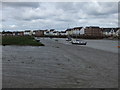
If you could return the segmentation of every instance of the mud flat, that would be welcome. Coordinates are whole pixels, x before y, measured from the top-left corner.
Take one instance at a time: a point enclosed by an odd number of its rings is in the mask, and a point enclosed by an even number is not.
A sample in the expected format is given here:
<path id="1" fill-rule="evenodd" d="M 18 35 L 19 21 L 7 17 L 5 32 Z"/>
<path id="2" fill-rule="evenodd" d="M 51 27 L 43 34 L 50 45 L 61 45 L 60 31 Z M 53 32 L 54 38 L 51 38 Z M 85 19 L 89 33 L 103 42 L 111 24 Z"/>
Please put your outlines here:
<path id="1" fill-rule="evenodd" d="M 117 88 L 118 86 L 118 54 L 114 52 L 111 52 L 83 46 L 80 46 L 72 45 L 65 41 L 60 39 L 57 42 L 53 39 L 41 39 L 41 42 L 46 45 L 44 47 L 38 46 L 39 47 L 27 46 L 4 46 L 2 47 L 3 53 L 2 57 L 3 75 L 3 88 Z M 62 42 L 64 41 L 65 43 Z"/>

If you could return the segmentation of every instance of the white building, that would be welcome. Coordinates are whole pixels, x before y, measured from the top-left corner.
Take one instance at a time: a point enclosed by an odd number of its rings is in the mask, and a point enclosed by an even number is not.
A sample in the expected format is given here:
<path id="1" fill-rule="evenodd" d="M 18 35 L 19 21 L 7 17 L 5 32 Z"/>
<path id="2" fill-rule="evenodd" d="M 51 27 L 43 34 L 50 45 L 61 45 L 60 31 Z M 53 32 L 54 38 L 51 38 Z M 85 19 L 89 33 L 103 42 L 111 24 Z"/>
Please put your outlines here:
<path id="1" fill-rule="evenodd" d="M 73 33 L 71 32 L 73 32 L 72 28 L 66 30 L 66 35 L 72 35 Z"/>
<path id="2" fill-rule="evenodd" d="M 55 31 L 51 34 L 54 36 L 59 36 L 59 32 L 57 31 Z"/>
<path id="3" fill-rule="evenodd" d="M 62 31 L 58 33 L 60 34 L 58 35 L 65 36 L 67 35 L 66 31 Z"/>
<path id="4" fill-rule="evenodd" d="M 80 31 L 82 27 L 77 27 L 73 28 L 72 32 L 73 30 L 72 34 L 75 35 L 80 35 Z"/>
<path id="5" fill-rule="evenodd" d="M 49 35 L 49 31 L 47 30 L 45 30 L 44 33 L 44 35 L 48 36 Z"/>
<path id="6" fill-rule="evenodd" d="M 80 31 L 80 35 L 84 35 L 85 33 L 85 28 L 83 26 Z"/>
<path id="7" fill-rule="evenodd" d="M 52 29 L 49 31 L 49 35 L 52 36 L 55 34 L 53 32 L 56 30 Z"/>
<path id="8" fill-rule="evenodd" d="M 58 36 L 59 34 L 59 32 L 54 30 L 54 29 L 49 30 L 51 31 L 46 30 L 44 31 L 44 35 L 49 36 Z"/>
<path id="9" fill-rule="evenodd" d="M 108 36 L 117 36 L 117 28 L 102 28 L 103 32 L 103 35 Z"/>
<path id="10" fill-rule="evenodd" d="M 32 31 L 28 30 L 26 30 L 25 32 L 24 30 L 24 35 L 32 35 Z"/>
<path id="11" fill-rule="evenodd" d="M 77 35 L 78 36 L 84 34 L 84 28 L 82 27 L 76 27 L 72 29 L 71 29 L 69 33 L 70 33 L 70 35 L 76 36 Z"/>

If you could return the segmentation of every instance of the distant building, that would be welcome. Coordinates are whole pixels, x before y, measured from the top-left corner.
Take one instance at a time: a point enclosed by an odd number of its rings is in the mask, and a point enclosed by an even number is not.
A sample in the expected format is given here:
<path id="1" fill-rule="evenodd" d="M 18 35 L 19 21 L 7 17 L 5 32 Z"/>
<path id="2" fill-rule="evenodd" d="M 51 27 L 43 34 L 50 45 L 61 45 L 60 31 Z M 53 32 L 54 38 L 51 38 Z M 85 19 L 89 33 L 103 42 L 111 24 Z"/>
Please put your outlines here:
<path id="1" fill-rule="evenodd" d="M 65 36 L 67 35 L 66 31 L 62 31 L 58 33 L 60 34 L 58 35 Z"/>
<path id="2" fill-rule="evenodd" d="M 44 36 L 44 30 L 37 30 L 33 31 L 35 33 L 33 35 L 38 37 L 43 36 Z"/>
<path id="3" fill-rule="evenodd" d="M 15 31 L 17 32 L 13 32 L 13 36 L 23 36 L 24 34 L 24 32 L 22 31 Z"/>
<path id="4" fill-rule="evenodd" d="M 102 28 L 103 35 L 106 36 L 110 36 L 111 34 L 110 35 L 111 28 Z"/>
<path id="5" fill-rule="evenodd" d="M 50 29 L 49 34 L 51 36 L 52 36 L 54 35 L 53 31 L 54 33 L 55 29 Z"/>
<path id="6" fill-rule="evenodd" d="M 53 34 L 51 35 L 55 36 L 59 36 L 59 32 L 57 31 L 53 31 Z"/>
<path id="7" fill-rule="evenodd" d="M 32 31 L 32 35 L 34 36 L 36 32 L 37 31 Z"/>
<path id="8" fill-rule="evenodd" d="M 66 30 L 66 35 L 68 35 L 68 36 L 73 34 L 72 28 L 70 28 Z"/>
<path id="9" fill-rule="evenodd" d="M 80 35 L 84 35 L 85 34 L 85 30 L 84 29 L 86 28 L 82 27 L 80 31 Z"/>
<path id="10" fill-rule="evenodd" d="M 13 34 L 13 32 L 7 31 L 3 31 L 2 34 L 4 36 L 12 36 Z"/>
<path id="11" fill-rule="evenodd" d="M 24 33 L 24 35 L 32 35 L 32 31 L 30 30 L 25 30 Z"/>
<path id="12" fill-rule="evenodd" d="M 102 28 L 95 26 L 90 26 L 88 27 L 83 28 L 85 27 L 78 27 L 70 28 L 64 31 L 56 31 L 55 29 L 45 30 L 38 30 L 30 31 L 32 30 L 18 31 L 14 31 L 12 32 L 8 31 L 4 31 L 0 33 L 0 34 L 5 35 L 14 35 L 12 36 L 20 35 L 18 36 L 27 35 L 31 35 L 39 37 L 43 36 L 47 36 L 54 37 L 54 36 L 57 37 L 55 36 L 59 37 L 57 36 L 64 37 L 68 36 L 73 37 L 78 36 L 79 38 L 86 37 L 84 38 L 89 38 L 89 37 L 86 36 L 90 36 L 90 38 L 94 38 L 94 37 L 97 38 L 95 37 L 110 36 L 110 37 L 114 36 L 116 37 L 120 35 L 120 28 Z"/>
<path id="13" fill-rule="evenodd" d="M 75 35 L 79 36 L 81 33 L 81 29 L 84 27 L 76 27 L 72 29 L 72 35 L 75 36 L 73 35 L 77 36 Z"/>
<path id="14" fill-rule="evenodd" d="M 45 30 L 44 33 L 45 36 L 48 36 L 49 35 L 49 31 L 47 30 Z"/>
<path id="15" fill-rule="evenodd" d="M 102 28 L 103 35 L 106 36 L 117 36 L 117 30 L 120 28 Z"/>
<path id="16" fill-rule="evenodd" d="M 66 35 L 77 36 L 83 35 L 84 33 L 84 27 L 76 27 L 72 28 L 66 30 Z"/>
<path id="17" fill-rule="evenodd" d="M 76 36 L 86 35 L 87 36 L 102 36 L 102 29 L 99 27 L 91 26 L 89 27 L 84 27 L 86 28 L 82 27 L 75 27 L 71 29 L 67 29 L 66 32 L 67 35 Z"/>
<path id="18" fill-rule="evenodd" d="M 94 36 L 101 37 L 103 35 L 102 30 L 100 27 L 90 26 L 91 27 L 86 27 L 84 30 L 84 35 L 89 36 Z"/>

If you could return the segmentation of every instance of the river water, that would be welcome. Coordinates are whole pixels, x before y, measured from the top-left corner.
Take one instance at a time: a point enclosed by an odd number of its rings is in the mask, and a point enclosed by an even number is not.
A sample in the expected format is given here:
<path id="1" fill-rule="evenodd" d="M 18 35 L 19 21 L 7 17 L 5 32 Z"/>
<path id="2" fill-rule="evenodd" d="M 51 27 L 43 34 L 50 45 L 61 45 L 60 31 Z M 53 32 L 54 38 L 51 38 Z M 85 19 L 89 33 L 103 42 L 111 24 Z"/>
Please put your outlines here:
<path id="1" fill-rule="evenodd" d="M 118 49 L 120 49 L 116 46 L 118 46 L 118 42 L 120 41 L 116 40 L 101 40 L 103 39 L 99 40 L 93 40 L 87 39 L 83 39 L 81 40 L 87 41 L 87 45 L 83 46 L 84 47 L 88 47 L 97 49 L 107 51 L 109 52 L 118 53 Z M 65 39 L 58 39 L 59 41 L 60 42 L 64 44 L 73 45 L 69 42 L 65 41 Z M 81 46 L 81 45 L 80 44 L 80 46 Z"/>

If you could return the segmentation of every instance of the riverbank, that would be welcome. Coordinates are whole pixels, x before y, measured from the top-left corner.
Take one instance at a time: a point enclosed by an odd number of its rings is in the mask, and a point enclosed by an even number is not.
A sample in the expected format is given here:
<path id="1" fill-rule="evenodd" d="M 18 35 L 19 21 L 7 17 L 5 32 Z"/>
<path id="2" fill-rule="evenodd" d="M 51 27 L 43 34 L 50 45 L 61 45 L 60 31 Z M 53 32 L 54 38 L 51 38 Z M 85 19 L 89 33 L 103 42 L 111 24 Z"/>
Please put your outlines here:
<path id="1" fill-rule="evenodd" d="M 46 47 L 37 47 L 29 46 L 23 47 L 25 46 L 9 46 L 3 47 L 2 52 L 3 50 L 2 57 L 2 66 L 3 74 L 2 82 L 3 88 L 117 88 L 118 86 L 118 54 L 108 50 L 109 49 L 105 49 L 105 47 L 113 48 L 117 48 L 113 46 L 114 44 L 113 42 L 101 41 L 98 43 L 97 39 L 96 41 L 91 40 L 90 42 L 88 39 L 88 46 L 84 46 L 73 45 L 65 40 L 66 39 L 55 39 L 43 38 L 39 40 L 46 45 L 44 46 Z M 93 46 L 94 45 L 101 46 L 101 48 L 99 47 L 91 48 L 93 47 L 87 47 L 89 46 Z"/>
<path id="2" fill-rule="evenodd" d="M 4 46 L 8 45 L 12 45 L 25 46 L 43 46 L 45 45 L 40 42 L 38 42 L 33 38 L 35 37 L 29 36 L 2 36 L 2 45 Z"/>

